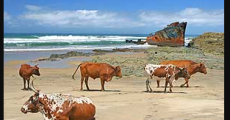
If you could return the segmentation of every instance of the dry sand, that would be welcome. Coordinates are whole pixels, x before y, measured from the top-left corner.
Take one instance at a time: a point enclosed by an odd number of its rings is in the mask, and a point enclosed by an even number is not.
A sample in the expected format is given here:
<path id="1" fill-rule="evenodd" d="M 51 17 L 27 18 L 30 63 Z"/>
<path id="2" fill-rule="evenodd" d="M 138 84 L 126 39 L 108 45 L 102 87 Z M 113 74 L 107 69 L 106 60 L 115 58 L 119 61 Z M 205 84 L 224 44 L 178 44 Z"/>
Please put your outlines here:
<path id="1" fill-rule="evenodd" d="M 40 89 L 44 93 L 68 93 L 77 96 L 83 95 L 89 97 L 94 103 L 96 107 L 96 120 L 224 120 L 224 70 L 207 69 L 208 73 L 206 75 L 199 73 L 192 76 L 190 80 L 190 88 L 182 88 L 178 87 L 185 81 L 182 79 L 177 80 L 179 81 L 174 82 L 173 93 L 163 93 L 164 87 L 156 88 L 156 81 L 152 80 L 151 86 L 155 92 L 147 94 L 145 84 L 146 77 L 126 76 L 119 78 L 114 77 L 112 81 L 105 84 L 106 91 L 102 92 L 100 91 L 100 80 L 89 79 L 89 86 L 92 91 L 79 91 L 80 87 L 80 72 L 78 71 L 75 77 L 76 81 L 70 78 L 77 67 L 73 64 L 79 64 L 82 61 L 69 62 L 73 66 L 69 68 L 40 68 L 41 76 L 37 77 L 34 83 L 36 88 Z M 32 91 L 22 91 L 23 82 L 18 73 L 19 65 L 27 61 L 10 61 L 4 65 L 4 120 L 27 120 L 31 119 L 36 120 L 44 119 L 40 113 L 30 113 L 24 114 L 19 110 L 32 93 Z M 105 57 L 110 57 L 114 54 L 106 54 Z M 164 86 L 164 81 L 162 81 L 160 85 Z M 142 54 L 134 54 L 138 57 Z M 83 89 L 86 89 L 85 84 Z"/>

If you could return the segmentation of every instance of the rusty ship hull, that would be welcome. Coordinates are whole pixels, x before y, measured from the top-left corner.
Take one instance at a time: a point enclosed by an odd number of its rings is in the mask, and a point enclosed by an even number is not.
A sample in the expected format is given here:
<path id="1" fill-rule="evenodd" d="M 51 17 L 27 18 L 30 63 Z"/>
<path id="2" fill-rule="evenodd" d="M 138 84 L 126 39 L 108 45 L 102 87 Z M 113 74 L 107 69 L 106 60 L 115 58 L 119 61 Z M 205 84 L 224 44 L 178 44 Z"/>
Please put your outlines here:
<path id="1" fill-rule="evenodd" d="M 184 46 L 185 40 L 184 42 L 185 34 L 185 33 L 187 22 L 181 22 L 183 23 L 175 22 L 168 25 L 167 26 L 167 27 L 163 29 L 158 31 L 153 35 L 150 33 L 150 35 L 146 37 L 146 42 L 151 45 L 168 46 Z"/>

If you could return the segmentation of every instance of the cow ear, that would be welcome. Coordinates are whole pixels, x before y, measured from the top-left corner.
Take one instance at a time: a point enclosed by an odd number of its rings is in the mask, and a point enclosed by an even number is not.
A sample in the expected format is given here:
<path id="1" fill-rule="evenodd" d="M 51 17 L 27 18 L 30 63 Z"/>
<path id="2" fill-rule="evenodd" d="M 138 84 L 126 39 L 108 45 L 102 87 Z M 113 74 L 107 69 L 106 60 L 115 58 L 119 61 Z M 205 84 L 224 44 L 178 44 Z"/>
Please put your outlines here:
<path id="1" fill-rule="evenodd" d="M 116 66 L 117 71 L 119 69 L 121 68 L 118 66 Z"/>
<path id="2" fill-rule="evenodd" d="M 201 67 L 205 64 L 202 63 L 200 63 L 200 67 Z"/>
<path id="3" fill-rule="evenodd" d="M 118 67 L 117 65 L 116 70 L 117 71 L 121 70 L 119 65 Z"/>
<path id="4" fill-rule="evenodd" d="M 38 70 L 39 69 L 38 65 L 40 64 L 36 64 L 35 66 Z"/>

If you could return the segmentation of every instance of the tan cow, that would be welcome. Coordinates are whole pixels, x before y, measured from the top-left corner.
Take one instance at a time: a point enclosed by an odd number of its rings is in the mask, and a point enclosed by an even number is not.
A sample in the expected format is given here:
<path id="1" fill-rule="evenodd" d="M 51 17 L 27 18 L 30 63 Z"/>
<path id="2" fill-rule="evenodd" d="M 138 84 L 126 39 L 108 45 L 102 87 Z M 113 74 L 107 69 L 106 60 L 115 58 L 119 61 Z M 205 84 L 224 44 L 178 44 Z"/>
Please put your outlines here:
<path id="1" fill-rule="evenodd" d="M 73 80 L 74 78 L 74 76 L 80 66 L 81 76 L 81 86 L 80 90 L 83 90 L 83 82 L 85 79 L 85 83 L 88 91 L 89 90 L 90 90 L 88 86 L 88 78 L 90 77 L 94 79 L 99 78 L 101 79 L 101 91 L 103 91 L 105 90 L 104 87 L 105 82 L 107 82 L 111 81 L 113 76 L 122 77 L 121 68 L 118 66 L 115 67 L 110 65 L 106 63 L 100 63 L 88 62 L 84 62 L 86 63 L 81 63 L 77 68 L 72 76 Z"/>
<path id="2" fill-rule="evenodd" d="M 29 85 L 30 81 L 30 78 L 33 74 L 36 75 L 40 76 L 39 67 L 37 65 L 33 66 L 33 67 L 27 64 L 22 64 L 20 70 L 19 69 L 19 74 L 23 79 L 24 86 L 22 90 L 26 90 L 30 89 Z M 26 86 L 26 81 L 27 81 L 28 86 L 26 89 L 25 84 Z"/>

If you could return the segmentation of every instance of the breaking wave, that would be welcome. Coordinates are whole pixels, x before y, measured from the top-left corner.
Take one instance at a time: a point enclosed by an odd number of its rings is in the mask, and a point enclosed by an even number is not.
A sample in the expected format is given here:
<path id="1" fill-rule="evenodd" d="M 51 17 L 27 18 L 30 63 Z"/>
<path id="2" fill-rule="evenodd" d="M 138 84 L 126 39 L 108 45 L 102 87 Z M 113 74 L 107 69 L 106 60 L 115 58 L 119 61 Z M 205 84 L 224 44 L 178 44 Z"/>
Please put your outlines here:
<path id="1" fill-rule="evenodd" d="M 8 34 L 5 36 L 4 34 L 4 51 L 40 51 L 71 50 L 84 50 L 101 49 L 105 49 L 126 48 L 144 48 L 151 47 L 151 45 L 143 44 L 145 45 L 138 45 L 131 43 L 126 43 L 125 40 L 127 39 L 131 40 L 135 40 L 140 39 L 145 40 L 147 35 L 95 35 L 67 35 L 55 34 L 51 35 L 35 34 Z M 194 37 L 186 37 L 185 40 L 185 46 L 187 46 L 188 42 Z"/>

